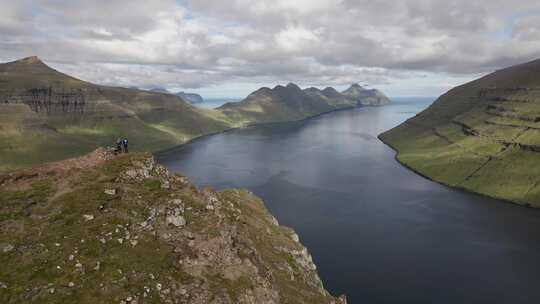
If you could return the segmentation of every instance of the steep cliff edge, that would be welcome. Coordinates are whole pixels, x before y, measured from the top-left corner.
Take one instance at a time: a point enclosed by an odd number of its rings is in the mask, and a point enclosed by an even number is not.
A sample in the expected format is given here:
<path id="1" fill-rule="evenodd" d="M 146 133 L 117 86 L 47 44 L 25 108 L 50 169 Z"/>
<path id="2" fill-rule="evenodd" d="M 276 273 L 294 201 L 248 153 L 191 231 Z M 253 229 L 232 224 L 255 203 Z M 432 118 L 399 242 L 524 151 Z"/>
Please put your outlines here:
<path id="1" fill-rule="evenodd" d="M 199 104 L 204 102 L 204 100 L 202 96 L 198 94 L 193 93 L 179 92 L 174 94 L 177 96 L 178 96 L 192 104 Z"/>
<path id="2" fill-rule="evenodd" d="M 299 242 L 298 237 L 291 229 L 280 226 L 257 197 L 245 190 L 215 191 L 209 188 L 201 190 L 196 188 L 183 176 L 171 174 L 148 154 L 114 156 L 104 150 L 98 150 L 87 156 L 0 175 L 0 299 L 2 303 L 334 303 L 346 303 L 345 298 L 334 298 L 325 291 L 309 253 Z"/>
<path id="3" fill-rule="evenodd" d="M 501 70 L 451 90 L 442 96 L 427 109 L 394 129 L 380 135 L 382 140 L 398 151 L 397 159 L 401 162 L 419 173 L 439 182 L 452 186 L 525 205 L 540 207 L 540 60 Z"/>

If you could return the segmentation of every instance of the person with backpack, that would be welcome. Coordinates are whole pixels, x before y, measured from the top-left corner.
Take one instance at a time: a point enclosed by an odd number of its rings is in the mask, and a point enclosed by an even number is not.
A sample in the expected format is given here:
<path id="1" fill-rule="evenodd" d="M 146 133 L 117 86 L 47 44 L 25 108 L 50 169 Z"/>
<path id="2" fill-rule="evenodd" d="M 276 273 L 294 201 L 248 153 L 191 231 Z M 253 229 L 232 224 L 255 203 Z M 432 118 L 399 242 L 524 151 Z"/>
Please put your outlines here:
<path id="1" fill-rule="evenodd" d="M 126 153 L 128 153 L 128 139 L 126 138 L 125 137 L 122 141 L 123 152 Z"/>
<path id="2" fill-rule="evenodd" d="M 115 155 L 121 153 L 122 151 L 122 140 L 119 138 L 117 138 L 116 143 L 116 145 L 113 151 Z"/>

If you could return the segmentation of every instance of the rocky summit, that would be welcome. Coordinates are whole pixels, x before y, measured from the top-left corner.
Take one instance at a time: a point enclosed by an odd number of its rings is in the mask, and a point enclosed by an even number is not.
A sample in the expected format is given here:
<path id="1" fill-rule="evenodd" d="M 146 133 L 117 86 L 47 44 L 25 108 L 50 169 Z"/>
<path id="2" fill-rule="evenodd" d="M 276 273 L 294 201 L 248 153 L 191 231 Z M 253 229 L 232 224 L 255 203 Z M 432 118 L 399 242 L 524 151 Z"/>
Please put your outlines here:
<path id="1" fill-rule="evenodd" d="M 183 176 L 171 174 L 148 154 L 135 154 L 116 156 L 101 148 L 86 156 L 0 175 L 0 303 L 306 303 L 346 303 L 345 297 L 335 298 L 324 289 L 311 257 L 293 230 L 279 225 L 276 219 L 268 213 L 261 200 L 248 191 L 235 189 L 219 191 L 208 188 L 200 190 L 195 187 Z"/>
<path id="2" fill-rule="evenodd" d="M 364 106 L 381 106 L 387 104 L 391 102 L 389 98 L 385 94 L 380 91 L 376 89 L 366 89 L 361 86 L 357 84 L 353 84 L 346 90 L 341 93 L 348 98 L 353 100 Z"/>

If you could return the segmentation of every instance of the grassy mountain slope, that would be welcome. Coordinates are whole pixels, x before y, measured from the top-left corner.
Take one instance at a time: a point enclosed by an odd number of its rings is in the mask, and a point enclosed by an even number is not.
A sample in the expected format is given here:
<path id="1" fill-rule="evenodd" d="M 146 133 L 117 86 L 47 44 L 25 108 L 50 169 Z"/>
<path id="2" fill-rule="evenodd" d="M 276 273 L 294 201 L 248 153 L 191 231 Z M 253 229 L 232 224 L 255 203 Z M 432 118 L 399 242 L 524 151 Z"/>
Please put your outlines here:
<path id="1" fill-rule="evenodd" d="M 309 253 L 298 241 L 298 236 L 290 229 L 278 225 L 259 199 L 247 191 L 234 189 L 217 192 L 211 189 L 198 190 L 185 177 L 170 174 L 165 168 L 156 164 L 149 154 L 132 154 L 115 157 L 102 149 L 83 157 L 0 175 L 0 303 L 223 303 L 299 303 L 344 304 L 347 300 L 333 298 L 323 287 Z"/>
<path id="2" fill-rule="evenodd" d="M 134 144 L 135 149 L 142 151 L 153 151 L 175 146 L 201 135 L 224 130 L 230 127 L 230 121 L 223 115 L 218 112 L 195 108 L 174 95 L 121 88 L 99 86 L 79 80 L 61 73 L 47 66 L 36 57 L 32 57 L 0 65 L 0 144 L 0 169 L 6 169 L 74 156 L 89 152 L 97 147 L 112 144 L 118 136 L 128 137 Z M 32 109 L 27 103 L 33 99 L 28 94 L 29 89 L 51 88 L 57 93 L 75 93 L 83 95 L 85 100 L 84 106 L 75 111 L 59 109 L 63 100 L 58 100 L 49 112 Z M 39 96 L 40 100 L 47 97 Z"/>
<path id="3" fill-rule="evenodd" d="M 64 74 L 49 67 L 36 57 L 31 57 L 0 65 L 0 156 L 0 171 L 29 166 L 34 164 L 63 159 L 84 154 L 100 146 L 113 145 L 117 137 L 127 137 L 130 141 L 132 150 L 153 152 L 174 147 L 197 137 L 238 127 L 260 123 L 299 120 L 338 109 L 353 107 L 361 104 L 358 98 L 350 98 L 329 87 L 323 91 L 313 88 L 302 91 L 297 85 L 278 86 L 273 89 L 263 88 L 253 93 L 240 103 L 228 103 L 217 110 L 196 108 L 175 94 L 95 85 Z"/>
<path id="4" fill-rule="evenodd" d="M 430 178 L 449 185 L 522 204 L 540 207 L 540 60 L 501 70 L 477 80 L 453 89 L 439 98 L 434 104 L 424 111 L 401 125 L 381 135 L 382 140 L 397 150 L 397 159 L 405 165 Z"/>
<path id="5" fill-rule="evenodd" d="M 52 69 L 45 64 L 37 57 L 29 57 L 17 61 L 0 64 L 0 92 L 6 93 L 39 87 L 45 87 L 49 86 L 58 87 L 62 87 L 67 89 L 72 88 L 83 88 L 87 89 L 93 87 L 93 85 L 64 74 Z"/>

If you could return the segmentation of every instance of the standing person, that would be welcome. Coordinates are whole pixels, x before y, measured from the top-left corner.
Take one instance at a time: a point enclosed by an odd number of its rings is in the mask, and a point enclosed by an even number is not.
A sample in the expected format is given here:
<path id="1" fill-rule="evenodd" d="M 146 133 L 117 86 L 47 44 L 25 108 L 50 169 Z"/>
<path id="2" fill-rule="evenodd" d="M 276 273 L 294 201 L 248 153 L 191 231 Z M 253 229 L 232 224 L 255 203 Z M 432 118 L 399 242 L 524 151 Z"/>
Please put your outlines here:
<path id="1" fill-rule="evenodd" d="M 117 138 L 116 143 L 116 147 L 114 151 L 115 154 L 121 153 L 122 151 L 122 140 L 119 138 Z"/>
<path id="2" fill-rule="evenodd" d="M 123 151 L 124 153 L 128 153 L 128 142 L 127 138 L 124 138 L 122 141 Z"/>

